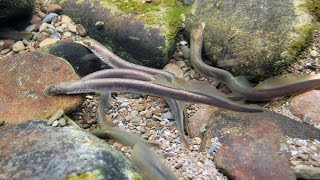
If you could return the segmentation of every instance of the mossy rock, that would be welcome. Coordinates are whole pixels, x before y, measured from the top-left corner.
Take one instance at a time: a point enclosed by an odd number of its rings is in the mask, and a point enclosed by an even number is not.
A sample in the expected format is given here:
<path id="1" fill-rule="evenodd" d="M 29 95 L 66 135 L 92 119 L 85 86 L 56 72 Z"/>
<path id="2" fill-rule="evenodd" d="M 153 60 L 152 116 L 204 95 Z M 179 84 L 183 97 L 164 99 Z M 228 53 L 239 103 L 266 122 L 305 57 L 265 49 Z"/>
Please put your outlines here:
<path id="1" fill-rule="evenodd" d="M 2 25 L 5 24 L 12 24 L 18 22 L 16 21 L 20 21 L 29 20 L 31 17 L 34 9 L 35 1 L 33 0 L 1 0 L 0 3 L 0 22 Z"/>
<path id="2" fill-rule="evenodd" d="M 0 143 L 1 147 L 0 156 L 0 165 L 1 179 L 48 179 L 85 180 L 100 180 L 121 179 L 125 180 L 132 179 L 143 179 L 137 168 L 126 157 L 106 143 L 88 132 L 74 126 L 69 126 L 57 128 L 57 127 L 48 126 L 44 120 L 31 120 L 18 124 L 5 124 L 0 127 Z"/>
<path id="3" fill-rule="evenodd" d="M 227 0 L 223 1 L 217 0 L 197 0 L 193 7 L 192 13 L 187 16 L 186 28 L 189 33 L 193 24 L 200 21 L 206 22 L 204 42 L 204 47 L 205 55 L 219 67 L 223 68 L 231 72 L 235 75 L 242 75 L 247 76 L 251 79 L 265 79 L 280 72 L 293 62 L 299 54 L 308 44 L 314 30 L 318 28 L 317 17 L 319 18 L 319 9 L 320 1 L 304 0 L 297 1 L 293 0 L 285 0 L 281 1 L 275 0 L 256 0 L 252 1 L 240 0 Z"/>
<path id="4" fill-rule="evenodd" d="M 173 52 L 175 45 L 176 36 L 180 29 L 182 22 L 180 15 L 190 9 L 189 7 L 182 7 L 182 3 L 176 0 L 169 0 L 155 1 L 151 3 L 144 3 L 139 0 L 96 0 L 92 1 L 86 0 L 77 1 L 73 0 L 56 0 L 56 2 L 62 5 L 64 14 L 71 16 L 74 20 L 79 22 L 87 29 L 89 36 L 112 48 L 115 53 L 123 58 L 132 62 L 152 67 L 161 68 L 166 63 Z M 103 22 L 105 26 L 98 28 L 94 25 L 99 21 Z"/>

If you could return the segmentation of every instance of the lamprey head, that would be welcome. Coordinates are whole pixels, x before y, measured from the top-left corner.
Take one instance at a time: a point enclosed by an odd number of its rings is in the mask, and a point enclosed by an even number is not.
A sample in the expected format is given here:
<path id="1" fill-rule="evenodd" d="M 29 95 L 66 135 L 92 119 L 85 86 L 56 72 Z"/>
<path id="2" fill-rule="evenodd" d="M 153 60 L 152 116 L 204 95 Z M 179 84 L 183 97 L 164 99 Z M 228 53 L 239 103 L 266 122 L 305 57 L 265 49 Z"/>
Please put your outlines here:
<path id="1" fill-rule="evenodd" d="M 95 50 L 95 45 L 94 47 L 95 40 L 90 38 L 84 38 L 78 41 L 76 41 L 76 42 L 81 44 L 87 48 L 91 50 Z"/>
<path id="2" fill-rule="evenodd" d="M 52 85 L 48 87 L 47 87 L 44 92 L 45 95 L 48 96 L 52 96 L 62 94 L 66 93 L 65 92 L 59 85 Z"/>

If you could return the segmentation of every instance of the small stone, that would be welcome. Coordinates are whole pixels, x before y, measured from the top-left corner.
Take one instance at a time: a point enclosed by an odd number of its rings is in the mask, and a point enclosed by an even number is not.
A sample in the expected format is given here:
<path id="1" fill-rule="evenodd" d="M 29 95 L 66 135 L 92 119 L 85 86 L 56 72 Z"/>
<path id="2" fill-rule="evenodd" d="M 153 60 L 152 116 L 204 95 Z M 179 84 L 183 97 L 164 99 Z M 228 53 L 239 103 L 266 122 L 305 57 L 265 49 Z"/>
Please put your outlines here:
<path id="1" fill-rule="evenodd" d="M 68 16 L 64 15 L 62 15 L 61 19 L 61 23 L 64 24 L 68 24 L 72 23 L 72 19 Z"/>
<path id="2" fill-rule="evenodd" d="M 182 52 L 183 58 L 187 60 L 190 58 L 190 50 L 188 46 L 180 46 L 180 48 Z"/>
<path id="3" fill-rule="evenodd" d="M 144 110 L 144 106 L 141 104 L 137 104 L 133 106 L 132 105 L 132 109 L 138 111 L 143 111 Z"/>
<path id="4" fill-rule="evenodd" d="M 63 38 L 68 38 L 72 37 L 72 33 L 68 31 L 63 33 Z"/>
<path id="5" fill-rule="evenodd" d="M 174 118 L 173 114 L 169 111 L 167 112 L 162 114 L 161 117 L 161 118 L 166 119 L 170 120 L 168 119 L 173 120 L 174 120 Z"/>
<path id="6" fill-rule="evenodd" d="M 182 163 L 179 163 L 175 165 L 174 167 L 175 169 L 179 169 L 184 165 Z"/>
<path id="7" fill-rule="evenodd" d="M 48 28 L 48 24 L 46 23 L 42 23 L 39 29 L 39 32 L 41 32 Z"/>
<path id="8" fill-rule="evenodd" d="M 18 41 L 12 45 L 12 50 L 15 52 L 19 52 L 25 50 L 25 46 L 23 42 L 22 41 Z"/>
<path id="9" fill-rule="evenodd" d="M 77 31 L 76 27 L 77 28 L 78 27 L 74 24 L 69 24 L 68 26 L 68 30 L 73 33 L 76 33 Z"/>
<path id="10" fill-rule="evenodd" d="M 40 41 L 39 47 L 47 46 L 48 45 L 57 43 L 59 41 L 57 39 L 49 38 L 46 39 L 41 42 Z"/>
<path id="11" fill-rule="evenodd" d="M 163 126 L 166 125 L 167 122 L 165 121 L 161 121 L 160 124 L 161 125 Z"/>
<path id="12" fill-rule="evenodd" d="M 0 54 L 0 55 L 4 55 L 10 52 L 12 50 L 10 49 L 5 49 L 1 51 Z"/>
<path id="13" fill-rule="evenodd" d="M 316 57 L 318 56 L 318 52 L 316 50 L 312 50 L 310 53 L 311 56 L 315 58 Z"/>
<path id="14" fill-rule="evenodd" d="M 183 78 L 183 72 L 181 68 L 175 64 L 171 63 L 167 64 L 163 69 L 163 70 L 171 73 L 175 75 L 176 77 Z"/>
<path id="15" fill-rule="evenodd" d="M 54 13 L 50 13 L 41 21 L 44 23 L 50 23 L 54 18 L 58 16 L 58 14 Z"/>
<path id="16" fill-rule="evenodd" d="M 99 29 L 103 28 L 104 26 L 104 22 L 100 21 L 97 21 L 95 24 L 96 28 Z"/>
<path id="17" fill-rule="evenodd" d="M 306 161 L 310 158 L 309 157 L 308 154 L 300 154 L 299 153 L 298 158 L 303 160 Z"/>
<path id="18" fill-rule="evenodd" d="M 67 123 L 65 119 L 64 118 L 60 118 L 58 121 L 59 125 L 63 127 L 64 125 L 65 127 Z"/>
<path id="19" fill-rule="evenodd" d="M 122 103 L 121 103 L 119 107 L 123 107 L 121 108 L 125 107 L 125 108 L 129 106 L 129 102 L 124 102 Z"/>
<path id="20" fill-rule="evenodd" d="M 193 140 L 194 140 L 196 145 L 200 145 L 202 141 L 201 138 L 197 137 L 193 138 Z"/>
<path id="21" fill-rule="evenodd" d="M 86 99 L 88 99 L 92 100 L 93 98 L 93 96 L 89 95 L 88 96 L 87 94 Z"/>
<path id="22" fill-rule="evenodd" d="M 77 32 L 81 37 L 83 37 L 87 35 L 87 31 L 86 30 L 81 24 L 77 24 L 76 26 Z"/>
<path id="23" fill-rule="evenodd" d="M 59 122 L 57 120 L 53 122 L 52 125 L 53 127 L 57 127 L 59 124 Z"/>
<path id="24" fill-rule="evenodd" d="M 62 10 L 61 6 L 60 6 L 56 4 L 49 4 L 47 7 L 47 13 L 60 13 Z"/>
<path id="25" fill-rule="evenodd" d="M 57 26 L 56 29 L 58 32 L 63 33 L 64 31 L 63 27 L 61 26 Z"/>
<path id="26" fill-rule="evenodd" d="M 181 68 L 185 67 L 186 65 L 187 64 L 183 61 L 177 61 L 175 64 Z"/>

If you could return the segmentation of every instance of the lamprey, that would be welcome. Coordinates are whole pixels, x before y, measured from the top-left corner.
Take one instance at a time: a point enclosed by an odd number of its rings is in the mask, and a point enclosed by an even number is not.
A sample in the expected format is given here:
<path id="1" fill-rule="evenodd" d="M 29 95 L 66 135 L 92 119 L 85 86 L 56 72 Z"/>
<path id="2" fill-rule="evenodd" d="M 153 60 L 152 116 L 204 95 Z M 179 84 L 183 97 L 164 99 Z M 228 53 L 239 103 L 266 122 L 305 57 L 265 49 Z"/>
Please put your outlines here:
<path id="1" fill-rule="evenodd" d="M 141 71 L 148 73 L 152 75 L 161 75 L 165 77 L 166 78 L 172 78 L 175 76 L 174 75 L 168 72 L 158 69 L 151 68 L 131 63 L 121 58 L 115 54 L 103 45 L 94 39 L 88 38 L 84 39 L 81 39 L 79 42 L 86 47 L 99 58 L 111 67 L 116 69 L 117 68 L 133 69 Z"/>
<path id="2" fill-rule="evenodd" d="M 92 73 L 82 78 L 82 80 L 98 79 L 105 78 L 128 78 L 137 80 L 148 81 L 154 81 L 155 79 L 153 76 L 147 73 L 136 70 L 130 69 L 106 69 L 108 70 L 103 70 Z M 171 110 L 174 116 L 175 120 L 180 136 L 182 142 L 187 146 L 188 142 L 184 133 L 184 103 L 180 101 L 168 98 L 165 98 L 165 99 Z M 98 123 L 101 127 L 105 127 L 105 123 L 102 123 L 104 115 L 105 104 L 109 101 L 110 97 L 110 91 L 106 91 L 106 93 L 100 93 L 100 102 L 98 107 L 99 113 L 99 118 Z M 106 96 L 108 97 L 103 98 L 102 95 Z M 109 93 L 109 96 L 106 94 Z"/>
<path id="3" fill-rule="evenodd" d="M 303 92 L 320 87 L 320 79 L 319 75 L 315 76 L 311 76 L 293 77 L 288 78 L 271 79 L 264 82 L 264 87 L 258 86 L 253 88 L 248 86 L 244 84 L 231 74 L 227 71 L 217 68 L 208 65 L 203 62 L 201 56 L 203 41 L 205 23 L 198 23 L 193 26 L 191 33 L 190 46 L 190 57 L 192 64 L 196 70 L 205 76 L 211 78 L 215 78 L 228 86 L 233 92 L 246 100 L 253 101 L 265 101 L 270 100 L 277 97 L 283 96 L 290 95 Z M 281 79 L 282 84 L 278 83 L 279 79 Z"/>
<path id="4" fill-rule="evenodd" d="M 140 143 L 145 143 L 159 148 L 161 146 L 160 143 L 153 141 L 147 141 L 137 135 L 136 135 L 132 133 L 120 130 L 116 128 L 110 127 L 107 127 L 92 131 L 91 132 L 92 134 L 102 139 L 112 139 L 126 146 L 128 146 L 133 147 L 135 144 Z"/>
<path id="5" fill-rule="evenodd" d="M 162 162 L 160 157 L 157 154 L 150 150 L 150 147 L 142 143 L 139 143 L 135 144 L 132 150 L 131 158 L 130 158 L 137 167 L 141 170 L 143 174 L 147 179 L 164 180 L 178 180 L 178 177 Z"/>
<path id="6" fill-rule="evenodd" d="M 262 108 L 258 106 L 250 105 L 239 104 L 228 99 L 220 97 L 220 94 L 216 94 L 216 97 L 202 95 L 190 92 L 184 90 L 174 89 L 144 81 L 128 79 L 110 78 L 106 79 L 102 79 L 82 80 L 67 82 L 47 87 L 45 91 L 46 95 L 68 94 L 91 93 L 102 91 L 107 88 L 110 91 L 126 92 L 147 94 L 157 96 L 165 97 L 183 101 L 206 104 L 220 107 L 232 110 L 239 111 L 254 112 L 258 112 L 262 111 Z"/>

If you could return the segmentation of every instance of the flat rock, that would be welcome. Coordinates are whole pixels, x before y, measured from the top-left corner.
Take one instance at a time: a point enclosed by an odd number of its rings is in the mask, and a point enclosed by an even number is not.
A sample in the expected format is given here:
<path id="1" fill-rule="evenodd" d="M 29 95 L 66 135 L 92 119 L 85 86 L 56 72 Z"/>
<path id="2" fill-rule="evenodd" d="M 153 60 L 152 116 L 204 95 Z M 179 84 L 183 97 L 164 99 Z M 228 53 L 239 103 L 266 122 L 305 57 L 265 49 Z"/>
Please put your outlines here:
<path id="1" fill-rule="evenodd" d="M 154 1 L 150 3 L 144 3 L 140 0 L 120 1 L 97 1 L 85 0 L 81 1 L 67 0 L 63 1 L 55 0 L 65 9 L 64 14 L 78 20 L 84 26 L 87 31 L 89 36 L 112 48 L 114 53 L 127 60 L 136 63 L 156 68 L 162 68 L 166 63 L 174 51 L 176 36 L 180 28 L 182 23 L 180 15 L 191 8 L 185 7 L 181 7 L 182 3 L 175 0 L 159 1 Z M 96 23 L 101 25 L 97 28 Z"/>
<path id="2" fill-rule="evenodd" d="M 33 120 L 14 125 L 6 124 L 0 128 L 0 144 L 1 148 L 0 155 L 0 165 L 1 179 L 63 179 L 67 177 L 72 177 L 78 180 L 82 175 L 91 179 L 133 179 L 133 177 L 141 177 L 137 172 L 136 168 L 120 153 L 113 149 L 103 141 L 79 128 L 72 126 L 68 126 L 61 128 L 47 126 L 45 121 L 39 120 Z"/>
<path id="3" fill-rule="evenodd" d="M 232 135 L 232 136 L 241 135 L 241 131 L 242 132 L 252 124 L 258 121 L 268 121 L 274 123 L 284 135 L 295 138 L 306 139 L 320 139 L 320 130 L 309 125 L 295 120 L 288 117 L 268 110 L 264 110 L 264 112 L 258 113 L 251 113 L 237 112 L 226 110 L 222 110 L 216 107 L 216 111 L 213 112 L 208 122 L 207 129 L 202 144 L 202 149 L 209 149 L 212 143 L 211 138 L 217 137 L 221 138 L 226 137 Z"/>
<path id="4" fill-rule="evenodd" d="M 313 122 L 315 122 L 320 123 L 320 101 L 319 103 L 320 95 L 320 90 L 312 90 L 299 95 L 295 96 L 291 99 L 290 106 L 290 110 L 292 114 L 302 119 L 307 118 L 305 117 L 311 118 Z"/>
<path id="5" fill-rule="evenodd" d="M 274 123 L 262 120 L 253 123 L 242 135 L 224 139 L 223 144 L 218 151 L 215 157 L 215 163 L 219 169 L 232 179 L 247 180 L 262 179 L 260 180 L 278 179 L 287 180 L 296 178 L 289 164 L 288 154 L 280 151 L 281 144 L 286 141 L 281 132 Z"/>
<path id="6" fill-rule="evenodd" d="M 70 65 L 63 59 L 49 54 L 36 52 L 28 52 L 24 53 L 20 53 L 13 56 L 8 56 L 4 58 L 0 59 L 0 115 L 1 119 L 9 123 L 13 123 L 26 120 L 38 118 L 44 119 L 50 117 L 53 113 L 59 109 L 63 109 L 68 111 L 76 107 L 80 104 L 81 100 L 80 96 L 60 96 L 48 97 L 44 95 L 44 91 L 47 86 L 61 82 L 78 79 L 78 77 Z"/>
<path id="7" fill-rule="evenodd" d="M 308 45 L 308 41 L 312 36 L 313 31 L 318 28 L 315 16 L 307 9 L 319 11 L 320 1 L 298 0 L 300 1 L 290 0 L 254 0 L 250 1 L 244 0 L 226 0 L 222 1 L 212 0 L 197 0 L 193 6 L 192 14 L 187 16 L 186 25 L 187 32 L 189 33 L 192 26 L 195 22 L 206 22 L 204 37 L 204 47 L 205 55 L 219 67 L 227 70 L 231 72 L 236 76 L 241 75 L 249 77 L 251 79 L 264 79 L 270 77 L 275 73 L 279 73 L 295 60 L 301 51 Z"/>
<path id="8" fill-rule="evenodd" d="M 64 41 L 62 41 L 55 44 L 49 45 L 38 49 L 37 51 L 42 52 L 48 53 L 59 57 L 63 58 L 71 64 L 78 75 L 83 76 L 84 76 L 93 72 L 107 68 L 108 66 L 105 64 L 98 58 L 94 55 L 86 48 L 80 44 L 79 43 Z"/>

